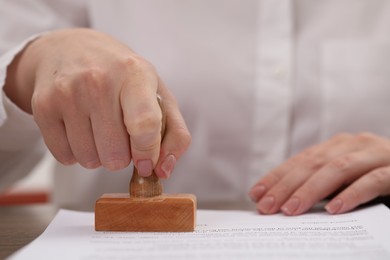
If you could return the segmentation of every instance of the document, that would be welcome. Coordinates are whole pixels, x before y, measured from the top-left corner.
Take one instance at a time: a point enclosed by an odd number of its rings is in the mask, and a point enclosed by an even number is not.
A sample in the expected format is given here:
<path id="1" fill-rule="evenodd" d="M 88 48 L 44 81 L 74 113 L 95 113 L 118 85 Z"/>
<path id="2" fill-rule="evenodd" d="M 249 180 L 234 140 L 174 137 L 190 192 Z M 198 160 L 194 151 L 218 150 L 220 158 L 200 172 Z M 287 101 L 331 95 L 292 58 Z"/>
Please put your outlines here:
<path id="1" fill-rule="evenodd" d="M 330 215 L 323 211 L 311 212 L 300 216 L 290 217 L 281 214 L 268 216 L 260 215 L 256 212 L 244 211 L 197 210 L 197 226 L 195 232 L 183 233 L 104 232 L 95 232 L 94 227 L 94 213 L 90 213 L 61 210 L 41 236 L 10 258 L 13 259 L 78 259 L 82 260 L 111 259 L 119 260 L 130 259 L 183 259 L 187 260 L 198 259 L 281 259 L 285 260 L 292 259 L 354 259 L 390 259 L 390 210 L 385 206 L 381 204 L 360 209 L 350 213 L 338 215 Z"/>

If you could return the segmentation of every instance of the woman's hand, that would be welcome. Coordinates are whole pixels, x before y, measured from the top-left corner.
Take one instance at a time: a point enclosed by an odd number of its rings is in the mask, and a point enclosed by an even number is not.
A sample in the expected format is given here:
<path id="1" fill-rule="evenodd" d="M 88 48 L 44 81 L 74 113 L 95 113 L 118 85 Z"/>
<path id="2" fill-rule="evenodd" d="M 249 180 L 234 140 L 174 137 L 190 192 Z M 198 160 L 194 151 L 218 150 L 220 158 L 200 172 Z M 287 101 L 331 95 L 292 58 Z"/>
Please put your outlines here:
<path id="1" fill-rule="evenodd" d="M 32 114 L 42 133 L 46 144 L 56 159 L 63 164 L 72 164 L 77 162 L 87 168 L 105 167 L 110 170 L 118 170 L 128 166 L 132 158 L 141 176 L 149 176 L 154 168 L 159 177 L 169 177 L 177 160 L 189 146 L 190 135 L 174 98 L 160 79 L 152 65 L 125 45 L 108 35 L 88 29 L 68 29 L 45 34 L 28 45 L 25 49 L 14 61 L 8 69 L 5 92 L 20 108 Z M 162 114 L 157 101 L 157 93 L 162 97 L 167 118 L 165 137 L 161 145 L 161 124 Z"/>
<path id="2" fill-rule="evenodd" d="M 325 142 L 307 149 L 291 158 L 268 174 L 251 189 L 249 195 L 256 204 L 259 212 L 263 214 L 272 214 L 281 211 L 287 215 L 297 215 L 306 212 L 317 202 L 336 192 L 337 194 L 325 207 L 329 213 L 334 214 L 350 211 L 359 205 L 382 195 L 390 195 L 390 140 L 382 137 L 367 133 L 357 134 L 340 134 Z"/>

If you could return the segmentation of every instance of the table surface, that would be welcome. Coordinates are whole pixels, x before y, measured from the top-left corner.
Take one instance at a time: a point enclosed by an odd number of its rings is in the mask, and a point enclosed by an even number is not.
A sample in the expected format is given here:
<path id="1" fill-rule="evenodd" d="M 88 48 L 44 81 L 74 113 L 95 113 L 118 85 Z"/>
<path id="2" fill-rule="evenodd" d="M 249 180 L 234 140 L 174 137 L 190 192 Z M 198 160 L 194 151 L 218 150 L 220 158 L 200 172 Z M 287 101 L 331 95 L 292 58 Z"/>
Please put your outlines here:
<path id="1" fill-rule="evenodd" d="M 16 251 L 26 245 L 37 237 L 43 232 L 55 215 L 58 210 L 54 206 L 47 204 L 37 204 L 33 206 L 6 206 L 0 207 L 0 259 L 3 259 L 9 256 Z"/>
<path id="2" fill-rule="evenodd" d="M 8 206 L 0 207 L 0 259 L 3 259 L 9 256 L 38 237 L 45 229 L 58 211 L 58 209 L 52 205 L 48 204 L 38 204 L 31 206 Z M 383 203 L 390 207 L 390 196 L 377 199 L 369 203 L 370 204 Z"/>

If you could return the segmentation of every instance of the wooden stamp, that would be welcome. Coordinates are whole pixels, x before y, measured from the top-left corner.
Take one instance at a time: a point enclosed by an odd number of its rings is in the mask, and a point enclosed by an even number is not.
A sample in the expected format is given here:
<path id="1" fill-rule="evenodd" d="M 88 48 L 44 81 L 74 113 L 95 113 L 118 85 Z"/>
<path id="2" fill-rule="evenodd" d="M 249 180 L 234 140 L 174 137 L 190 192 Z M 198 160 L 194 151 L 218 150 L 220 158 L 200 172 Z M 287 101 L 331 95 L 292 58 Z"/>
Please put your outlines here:
<path id="1" fill-rule="evenodd" d="M 151 176 L 145 178 L 138 175 L 138 170 L 134 166 L 134 171 L 129 186 L 129 194 L 105 194 L 96 201 L 95 208 L 95 231 L 126 231 L 149 232 L 191 232 L 195 230 L 196 216 L 196 199 L 194 195 L 188 194 L 162 194 L 162 186 L 160 181 L 154 172 Z M 162 136 L 164 136 L 165 120 L 165 115 L 160 98 L 159 103 L 163 113 L 163 123 Z"/>
<path id="2" fill-rule="evenodd" d="M 96 201 L 95 210 L 95 231 L 134 231 L 157 232 L 191 232 L 195 230 L 196 214 L 196 199 L 194 195 L 188 194 L 163 194 L 147 197 L 136 197 L 131 194 L 122 194 L 105 194 Z"/>

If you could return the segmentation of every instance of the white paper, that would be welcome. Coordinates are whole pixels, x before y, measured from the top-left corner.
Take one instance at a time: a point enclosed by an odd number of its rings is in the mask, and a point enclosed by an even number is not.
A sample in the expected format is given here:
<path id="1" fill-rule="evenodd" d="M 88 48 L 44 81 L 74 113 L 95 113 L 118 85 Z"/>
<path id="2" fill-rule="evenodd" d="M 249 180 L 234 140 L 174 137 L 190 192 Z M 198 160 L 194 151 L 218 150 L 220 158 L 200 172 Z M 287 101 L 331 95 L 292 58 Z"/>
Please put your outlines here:
<path id="1" fill-rule="evenodd" d="M 225 211 L 197 210 L 197 231 L 188 233 L 149 233 L 127 232 L 94 232 L 94 214 L 90 213 L 61 210 L 42 235 L 15 255 L 11 259 L 74 259 L 86 260 L 113 259 L 117 260 L 128 259 L 183 259 L 187 260 L 196 259 L 268 259 L 370 259 L 390 259 L 390 211 L 385 205 L 377 205 L 341 215 L 330 215 L 325 212 L 314 212 L 294 217 L 279 215 L 266 216 L 247 211 Z"/>

